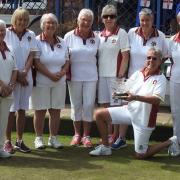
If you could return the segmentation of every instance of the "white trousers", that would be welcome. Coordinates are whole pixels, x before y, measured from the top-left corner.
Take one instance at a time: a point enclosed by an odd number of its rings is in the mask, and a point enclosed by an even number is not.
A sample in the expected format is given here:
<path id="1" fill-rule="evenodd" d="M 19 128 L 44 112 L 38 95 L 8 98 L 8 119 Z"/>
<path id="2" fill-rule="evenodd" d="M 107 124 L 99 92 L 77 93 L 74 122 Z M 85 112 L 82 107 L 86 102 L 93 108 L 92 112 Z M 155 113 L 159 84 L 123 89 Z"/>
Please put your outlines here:
<path id="1" fill-rule="evenodd" d="M 10 107 L 13 99 L 7 98 L 0 98 L 0 150 L 3 147 L 5 135 L 7 125 L 9 112 Z"/>
<path id="2" fill-rule="evenodd" d="M 112 124 L 122 124 L 131 125 L 132 123 L 134 134 L 134 140 L 135 152 L 142 154 L 146 153 L 148 148 L 149 140 L 152 133 L 153 129 L 144 128 L 140 127 L 137 125 L 133 123 L 133 120 L 127 108 L 127 106 L 123 106 L 119 107 L 114 107 L 108 108 L 108 110 L 110 114 L 112 122 Z"/>
<path id="3" fill-rule="evenodd" d="M 178 140 L 179 144 L 180 142 L 180 98 L 179 100 L 180 94 L 180 83 L 177 83 L 170 81 L 170 100 L 171 110 L 173 121 L 173 134 L 177 136 Z"/>
<path id="4" fill-rule="evenodd" d="M 92 122 L 93 118 L 94 107 L 96 94 L 96 81 L 82 81 L 84 82 L 78 81 L 69 81 L 68 84 L 70 99 L 71 103 L 71 119 L 75 121 L 79 121 L 84 120 L 82 121 Z"/>

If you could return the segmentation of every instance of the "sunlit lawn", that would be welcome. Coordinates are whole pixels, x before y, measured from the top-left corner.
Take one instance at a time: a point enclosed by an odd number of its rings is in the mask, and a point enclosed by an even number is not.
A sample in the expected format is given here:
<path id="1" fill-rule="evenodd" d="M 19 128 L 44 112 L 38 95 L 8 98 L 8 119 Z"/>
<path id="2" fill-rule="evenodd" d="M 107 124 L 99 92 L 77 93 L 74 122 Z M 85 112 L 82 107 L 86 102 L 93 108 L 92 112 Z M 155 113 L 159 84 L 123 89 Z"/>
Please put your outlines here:
<path id="1" fill-rule="evenodd" d="M 67 136 L 61 136 L 60 138 L 65 146 L 64 149 L 56 150 L 49 148 L 43 151 L 38 151 L 34 149 L 31 154 L 25 154 L 17 152 L 11 159 L 0 159 L 0 180 L 62 180 L 75 180 L 73 179 L 82 180 L 121 180 L 125 179 L 130 180 L 142 180 L 140 179 L 149 180 L 157 180 L 161 179 L 166 180 L 176 180 L 180 179 L 180 157 L 176 158 L 169 157 L 165 151 L 150 159 L 146 161 L 135 160 L 133 156 L 133 148 L 132 141 L 128 141 L 128 147 L 124 149 L 116 151 L 113 151 L 113 155 L 109 157 L 91 157 L 87 154 L 91 149 L 86 149 L 82 147 L 70 147 L 69 144 L 71 137 Z M 25 133 L 24 139 L 29 146 L 33 148 L 34 134 L 29 133 Z M 93 143 L 97 143 L 98 139 L 93 139 Z M 46 134 L 45 139 L 47 143 L 48 137 Z"/>

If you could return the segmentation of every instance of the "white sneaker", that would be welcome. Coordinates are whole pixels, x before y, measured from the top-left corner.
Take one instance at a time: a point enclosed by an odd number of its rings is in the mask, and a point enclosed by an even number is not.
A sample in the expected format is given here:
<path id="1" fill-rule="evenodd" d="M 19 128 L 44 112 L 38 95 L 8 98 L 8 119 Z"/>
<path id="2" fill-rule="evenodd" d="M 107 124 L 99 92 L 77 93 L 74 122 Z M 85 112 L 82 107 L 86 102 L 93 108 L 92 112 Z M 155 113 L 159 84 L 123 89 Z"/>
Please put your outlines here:
<path id="1" fill-rule="evenodd" d="M 56 136 L 51 136 L 50 138 L 49 136 L 48 145 L 49 146 L 56 149 L 64 147 L 63 146 L 63 144 L 62 144 L 58 141 Z"/>
<path id="2" fill-rule="evenodd" d="M 7 152 L 2 149 L 0 149 L 0 158 L 7 158 L 11 157 L 11 154 Z"/>
<path id="3" fill-rule="evenodd" d="M 43 137 L 42 136 L 38 136 L 35 138 L 34 145 L 35 143 L 35 148 L 38 149 L 45 149 L 46 147 L 43 141 Z"/>
<path id="4" fill-rule="evenodd" d="M 169 140 L 173 143 L 169 146 L 168 150 L 168 154 L 175 157 L 176 156 L 180 155 L 180 147 L 178 143 L 177 136 L 173 136 L 173 138 L 172 136 Z"/>
<path id="5" fill-rule="evenodd" d="M 111 155 L 112 154 L 111 147 L 104 146 L 103 144 L 100 145 L 95 148 L 96 149 L 90 152 L 89 151 L 89 155 L 95 156 L 106 155 L 104 156 L 108 155 Z"/>

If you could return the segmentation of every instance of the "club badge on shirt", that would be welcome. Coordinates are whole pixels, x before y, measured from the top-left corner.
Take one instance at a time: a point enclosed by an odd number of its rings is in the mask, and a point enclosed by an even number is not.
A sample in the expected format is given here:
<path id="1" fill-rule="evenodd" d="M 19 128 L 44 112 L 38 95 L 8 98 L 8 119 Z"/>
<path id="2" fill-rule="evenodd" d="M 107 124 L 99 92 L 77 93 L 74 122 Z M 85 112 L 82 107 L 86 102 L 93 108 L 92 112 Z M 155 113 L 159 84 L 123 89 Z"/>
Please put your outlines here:
<path id="1" fill-rule="evenodd" d="M 154 80 L 153 82 L 154 86 L 157 82 L 157 80 Z"/>
<path id="2" fill-rule="evenodd" d="M 95 44 L 95 40 L 94 39 L 90 39 L 90 42 L 91 44 Z"/>
<path id="3" fill-rule="evenodd" d="M 61 48 L 62 46 L 59 44 L 57 44 L 57 48 Z"/>
<path id="4" fill-rule="evenodd" d="M 152 47 L 155 47 L 157 45 L 155 41 L 152 41 L 151 44 Z"/>
<path id="5" fill-rule="evenodd" d="M 30 42 L 32 38 L 30 37 L 32 36 L 28 36 L 27 38 L 29 43 Z"/>
<path id="6" fill-rule="evenodd" d="M 114 44 L 118 41 L 116 39 L 112 39 L 112 44 Z"/>

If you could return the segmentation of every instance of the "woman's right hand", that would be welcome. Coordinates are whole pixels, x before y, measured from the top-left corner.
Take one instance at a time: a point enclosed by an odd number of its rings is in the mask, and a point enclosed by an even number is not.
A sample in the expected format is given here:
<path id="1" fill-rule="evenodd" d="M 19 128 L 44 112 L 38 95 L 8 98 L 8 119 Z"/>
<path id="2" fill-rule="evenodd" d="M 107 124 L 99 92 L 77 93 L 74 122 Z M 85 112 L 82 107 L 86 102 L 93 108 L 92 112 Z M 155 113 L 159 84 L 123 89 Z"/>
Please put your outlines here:
<path id="1" fill-rule="evenodd" d="M 61 76 L 60 76 L 59 72 L 55 72 L 57 73 L 51 73 L 50 77 L 49 78 L 53 81 L 55 82 L 60 80 Z"/>

